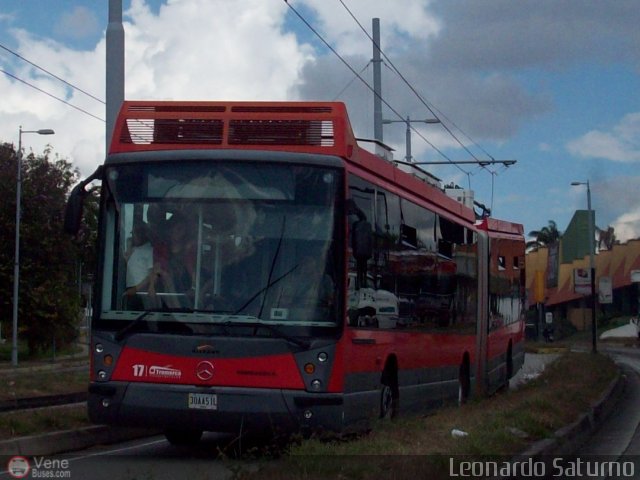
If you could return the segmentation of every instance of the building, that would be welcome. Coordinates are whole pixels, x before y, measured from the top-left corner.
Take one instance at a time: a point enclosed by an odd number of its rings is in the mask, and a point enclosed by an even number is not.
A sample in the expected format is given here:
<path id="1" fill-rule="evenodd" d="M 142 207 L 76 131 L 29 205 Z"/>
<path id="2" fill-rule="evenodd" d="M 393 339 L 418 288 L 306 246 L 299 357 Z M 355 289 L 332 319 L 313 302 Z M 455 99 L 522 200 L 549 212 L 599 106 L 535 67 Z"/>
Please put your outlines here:
<path id="1" fill-rule="evenodd" d="M 596 311 L 603 315 L 638 315 L 640 308 L 639 302 L 640 260 L 640 239 L 631 240 L 623 244 L 605 244 L 597 245 L 595 238 L 590 246 L 588 231 L 588 210 L 578 210 L 558 243 L 539 248 L 526 254 L 526 284 L 530 309 L 538 306 L 539 314 L 538 318 L 542 318 L 542 313 L 551 312 L 555 319 L 563 318 L 570 322 L 579 330 L 591 328 L 591 294 L 576 293 L 576 282 L 580 291 L 580 270 L 588 273 L 590 247 L 595 250 L 596 295 L 606 293 L 598 291 L 600 283 L 610 281 L 612 288 L 612 304 L 598 302 Z"/>

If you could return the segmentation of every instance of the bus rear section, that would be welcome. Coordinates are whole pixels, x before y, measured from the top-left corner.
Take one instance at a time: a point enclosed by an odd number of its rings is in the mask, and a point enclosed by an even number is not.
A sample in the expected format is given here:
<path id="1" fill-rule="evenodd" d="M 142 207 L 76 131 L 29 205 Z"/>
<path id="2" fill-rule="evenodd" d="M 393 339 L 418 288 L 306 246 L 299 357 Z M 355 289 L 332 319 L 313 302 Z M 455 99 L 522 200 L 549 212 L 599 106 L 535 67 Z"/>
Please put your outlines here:
<path id="1" fill-rule="evenodd" d="M 488 239 L 488 309 L 486 360 L 487 387 L 490 392 L 507 385 L 509 380 L 524 364 L 525 284 L 525 245 L 522 225 L 486 217 L 479 225 L 480 229 L 486 232 Z"/>

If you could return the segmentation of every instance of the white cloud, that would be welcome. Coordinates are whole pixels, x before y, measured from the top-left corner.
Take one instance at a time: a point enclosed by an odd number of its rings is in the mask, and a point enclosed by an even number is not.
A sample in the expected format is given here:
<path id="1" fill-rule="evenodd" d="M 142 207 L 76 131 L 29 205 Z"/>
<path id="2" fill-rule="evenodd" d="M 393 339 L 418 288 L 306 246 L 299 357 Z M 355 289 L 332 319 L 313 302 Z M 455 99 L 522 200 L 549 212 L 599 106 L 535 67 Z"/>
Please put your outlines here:
<path id="1" fill-rule="evenodd" d="M 284 3 L 255 0 L 240 2 L 197 0 L 186 2 L 170 2 L 161 8 L 158 15 L 153 14 L 143 0 L 135 0 L 126 16 L 130 19 L 125 26 L 127 48 L 126 71 L 127 81 L 126 98 L 210 100 L 284 100 L 289 88 L 296 82 L 303 65 L 310 57 L 309 49 L 298 44 L 294 35 L 284 32 L 283 26 L 286 8 Z"/>
<path id="2" fill-rule="evenodd" d="M 126 43 L 125 62 L 126 76 L 125 99 L 246 100 L 284 100 L 297 82 L 303 65 L 312 58 L 312 48 L 299 42 L 292 33 L 285 31 L 284 24 L 287 7 L 283 2 L 258 0 L 240 2 L 219 0 L 168 1 L 155 14 L 143 0 L 133 0 L 131 8 L 124 13 Z M 3 100 L 0 104 L 0 139 L 17 144 L 18 126 L 22 125 L 25 129 L 53 128 L 57 134 L 51 137 L 23 136 L 23 147 L 40 153 L 48 142 L 54 151 L 67 158 L 86 176 L 105 160 L 104 123 L 59 102 L 19 81 L 3 75 L 0 79 Z M 105 98 L 105 37 L 91 50 L 80 51 L 17 29 L 12 31 L 19 54 L 99 98 Z M 105 117 L 104 105 L 70 88 L 26 64 L 2 57 L 0 66 L 21 79 L 101 118 Z M 68 19 L 78 19 L 78 11 L 72 11 Z"/>
<path id="3" fill-rule="evenodd" d="M 393 46 L 403 45 L 404 42 L 397 42 L 398 38 L 407 35 L 413 38 L 425 39 L 438 34 L 441 28 L 439 20 L 428 11 L 431 0 L 395 0 L 393 1 L 351 0 L 345 4 L 366 30 L 371 34 L 372 18 L 380 18 L 381 48 L 386 51 Z M 302 0 L 305 4 L 315 12 L 320 29 L 332 45 L 343 55 L 365 54 L 370 57 L 372 53 L 372 44 L 356 24 L 347 11 L 339 2 L 322 0 Z"/>
<path id="4" fill-rule="evenodd" d="M 576 156 L 588 158 L 599 158 L 619 162 L 640 162 L 640 112 L 629 114 L 622 118 L 619 124 L 615 126 L 609 131 L 602 131 L 594 130 L 587 133 L 581 137 L 571 141 L 567 145 L 567 150 L 572 154 Z"/>
<path id="5" fill-rule="evenodd" d="M 616 239 L 623 242 L 633 239 L 640 238 L 640 204 L 632 210 L 618 217 L 612 224 L 615 230 Z"/>

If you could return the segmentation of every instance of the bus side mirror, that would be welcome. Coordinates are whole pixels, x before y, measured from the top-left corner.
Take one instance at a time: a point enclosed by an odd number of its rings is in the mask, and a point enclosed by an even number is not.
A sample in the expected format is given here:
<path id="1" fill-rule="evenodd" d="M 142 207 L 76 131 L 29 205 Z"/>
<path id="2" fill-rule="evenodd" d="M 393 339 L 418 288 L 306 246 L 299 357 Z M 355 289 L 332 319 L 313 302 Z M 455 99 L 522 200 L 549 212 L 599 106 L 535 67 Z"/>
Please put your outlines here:
<path id="1" fill-rule="evenodd" d="M 64 230 L 66 233 L 74 236 L 78 234 L 81 224 L 84 202 L 87 193 L 84 189 L 84 185 L 82 183 L 74 187 L 68 199 L 65 211 L 64 224 Z"/>
<path id="2" fill-rule="evenodd" d="M 84 204 L 85 199 L 88 193 L 85 189 L 86 186 L 94 180 L 102 177 L 103 168 L 101 165 L 95 172 L 86 179 L 75 186 L 71 192 L 66 205 L 64 220 L 64 231 L 69 234 L 74 236 L 77 235 L 80 229 Z"/>
<path id="3" fill-rule="evenodd" d="M 352 246 L 353 256 L 360 261 L 366 261 L 372 257 L 373 253 L 373 237 L 371 224 L 365 220 L 359 220 L 352 224 Z"/>

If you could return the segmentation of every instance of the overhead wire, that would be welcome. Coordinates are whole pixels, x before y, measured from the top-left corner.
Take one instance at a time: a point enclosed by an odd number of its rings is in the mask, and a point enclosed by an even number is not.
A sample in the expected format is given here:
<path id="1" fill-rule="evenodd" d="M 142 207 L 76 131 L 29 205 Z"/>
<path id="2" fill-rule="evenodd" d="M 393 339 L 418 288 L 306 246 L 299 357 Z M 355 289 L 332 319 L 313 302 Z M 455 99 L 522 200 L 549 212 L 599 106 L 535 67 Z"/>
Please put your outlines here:
<path id="1" fill-rule="evenodd" d="M 73 108 L 81 112 L 102 122 L 105 122 L 105 120 L 79 107 L 40 88 L 10 73 L 5 70 L 0 68 L 0 72 L 40 92 Z"/>
<path id="2" fill-rule="evenodd" d="M 347 83 L 343 89 L 341 89 L 339 93 L 333 97 L 333 101 L 337 100 L 353 83 L 357 78 L 356 76 L 353 76 L 349 82 Z M 369 66 L 372 62 L 370 59 L 365 66 L 360 70 L 359 74 L 362 74 Z"/>
<path id="3" fill-rule="evenodd" d="M 351 17 L 365 34 L 374 44 L 391 67 L 407 86 L 436 119 L 440 120 L 443 127 L 450 135 L 470 156 L 476 160 L 479 160 L 457 137 L 449 127 L 439 118 L 431 107 L 422 97 L 413 86 L 397 68 L 390 58 L 386 55 L 380 46 L 375 42 L 373 38 L 356 17 L 344 2 L 343 0 L 338 0 L 342 5 Z"/>
<path id="4" fill-rule="evenodd" d="M 492 160 L 496 159 L 467 134 L 462 129 L 449 119 L 438 109 L 424 98 L 397 68 L 390 58 L 387 56 L 380 46 L 376 44 L 382 55 L 389 64 L 393 70 L 402 80 L 436 119 L 438 119 L 443 127 L 456 142 L 476 161 L 480 161 L 474 153 L 460 140 L 440 117 L 445 118 L 450 123 L 486 155 Z M 344 2 L 343 0 L 338 0 L 351 17 L 370 40 L 375 44 L 374 40 L 358 19 Z M 481 168 L 486 169 L 486 166 L 481 165 Z M 440 115 L 436 115 L 436 110 Z M 487 169 L 488 171 L 493 173 L 491 170 Z"/>
<path id="5" fill-rule="evenodd" d="M 394 113 L 398 118 L 403 119 L 402 115 L 384 98 L 377 93 L 374 89 L 328 42 L 289 2 L 288 0 L 283 0 L 284 2 L 289 8 L 318 38 L 358 79 L 372 92 L 380 99 L 382 103 Z M 462 172 L 468 175 L 469 173 L 455 163 L 441 150 L 420 133 L 412 127 L 411 128 L 417 134 L 439 154 Z"/>
<path id="6" fill-rule="evenodd" d="M 49 71 L 37 64 L 27 59 L 4 45 L 0 43 L 0 48 L 8 52 L 27 63 L 50 76 L 65 84 L 71 88 L 82 93 L 87 96 L 103 104 L 107 104 L 103 100 L 91 94 L 69 82 Z"/>

